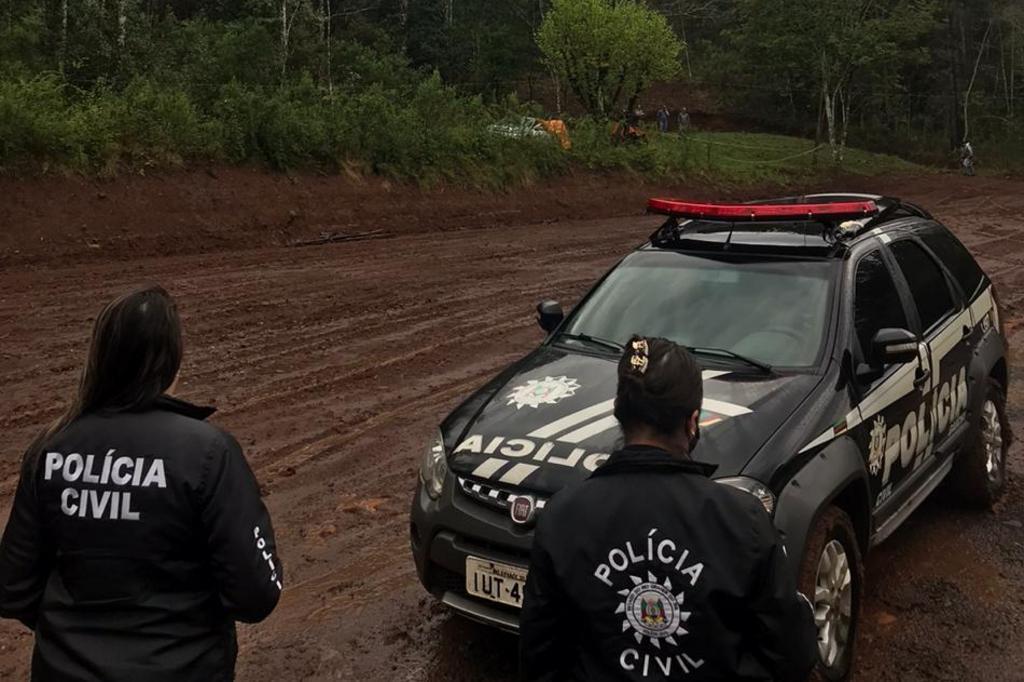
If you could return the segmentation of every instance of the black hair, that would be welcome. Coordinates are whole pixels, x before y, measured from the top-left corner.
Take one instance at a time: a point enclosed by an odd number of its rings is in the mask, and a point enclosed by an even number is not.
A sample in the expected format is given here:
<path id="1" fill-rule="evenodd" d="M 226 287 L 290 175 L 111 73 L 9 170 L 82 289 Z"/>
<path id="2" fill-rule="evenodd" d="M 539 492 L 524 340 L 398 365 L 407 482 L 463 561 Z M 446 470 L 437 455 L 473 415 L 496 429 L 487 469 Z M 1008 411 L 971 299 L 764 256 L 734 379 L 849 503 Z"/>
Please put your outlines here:
<path id="1" fill-rule="evenodd" d="M 618 384 L 614 413 L 627 435 L 638 426 L 645 425 L 664 436 L 675 435 L 700 407 L 703 400 L 703 386 L 700 367 L 687 349 L 667 339 L 634 336 L 630 340 L 618 365 Z"/>
<path id="2" fill-rule="evenodd" d="M 37 450 L 47 441 L 81 416 L 98 411 L 122 412 L 144 409 L 171 387 L 179 370 L 183 353 L 181 322 L 173 298 L 159 285 L 147 285 L 117 297 L 102 309 L 95 321 L 85 366 L 82 372 L 77 393 L 69 408 L 37 438 L 30 452 Z"/>

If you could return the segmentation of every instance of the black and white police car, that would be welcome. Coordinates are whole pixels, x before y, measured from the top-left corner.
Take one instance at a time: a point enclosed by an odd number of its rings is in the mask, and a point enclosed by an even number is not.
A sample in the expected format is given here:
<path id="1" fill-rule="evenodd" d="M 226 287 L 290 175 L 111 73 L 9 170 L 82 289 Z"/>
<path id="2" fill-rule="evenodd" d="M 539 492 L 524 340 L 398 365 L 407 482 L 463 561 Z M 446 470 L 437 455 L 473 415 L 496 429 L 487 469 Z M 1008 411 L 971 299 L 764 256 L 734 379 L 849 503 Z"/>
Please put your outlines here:
<path id="1" fill-rule="evenodd" d="M 552 300 L 538 305 L 538 323 L 550 335 L 537 349 L 482 387 L 448 416 L 426 448 L 411 513 L 411 544 L 421 583 L 443 603 L 469 617 L 515 631 L 527 570 L 532 524 L 550 496 L 600 467 L 622 436 L 612 412 L 621 345 L 634 333 L 668 338 L 690 347 L 702 364 L 705 396 L 696 459 L 717 465 L 714 479 L 757 496 L 784 536 L 790 556 L 799 557 L 800 588 L 813 602 L 819 631 L 820 675 L 835 680 L 849 675 L 863 589 L 863 556 L 888 537 L 943 480 L 969 504 L 990 505 L 1004 490 L 1010 433 L 1006 419 L 1007 347 L 993 285 L 962 244 L 922 208 L 890 197 L 828 194 L 732 205 L 650 200 L 649 209 L 668 218 L 652 237 L 606 274 L 567 317 Z"/>

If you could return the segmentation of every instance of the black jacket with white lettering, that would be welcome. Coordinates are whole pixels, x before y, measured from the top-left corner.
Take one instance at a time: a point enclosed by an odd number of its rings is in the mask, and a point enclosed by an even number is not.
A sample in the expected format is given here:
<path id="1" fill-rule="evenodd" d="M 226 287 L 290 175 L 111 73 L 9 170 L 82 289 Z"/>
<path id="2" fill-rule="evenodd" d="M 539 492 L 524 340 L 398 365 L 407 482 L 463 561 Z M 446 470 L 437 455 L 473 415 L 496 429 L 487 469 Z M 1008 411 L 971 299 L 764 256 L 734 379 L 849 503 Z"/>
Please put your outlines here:
<path id="1" fill-rule="evenodd" d="M 545 508 L 537 525 L 521 620 L 521 669 L 526 680 L 551 682 L 567 680 L 801 680 L 807 678 L 816 658 L 816 631 L 809 603 L 796 592 L 796 577 L 768 515 L 753 495 L 710 481 L 706 465 L 680 460 L 657 448 L 631 447 L 618 451 L 585 481 L 556 494 Z"/>
<path id="2" fill-rule="evenodd" d="M 85 415 L 48 440 L 39 454 L 26 456 L 8 525 L 0 545 L 0 616 L 17 619 L 36 631 L 32 668 L 34 680 L 177 681 L 233 680 L 236 651 L 235 621 L 255 622 L 263 619 L 274 609 L 281 591 L 282 571 L 267 510 L 261 501 L 258 484 L 234 438 L 203 420 L 213 411 L 163 396 L 146 412 Z"/>

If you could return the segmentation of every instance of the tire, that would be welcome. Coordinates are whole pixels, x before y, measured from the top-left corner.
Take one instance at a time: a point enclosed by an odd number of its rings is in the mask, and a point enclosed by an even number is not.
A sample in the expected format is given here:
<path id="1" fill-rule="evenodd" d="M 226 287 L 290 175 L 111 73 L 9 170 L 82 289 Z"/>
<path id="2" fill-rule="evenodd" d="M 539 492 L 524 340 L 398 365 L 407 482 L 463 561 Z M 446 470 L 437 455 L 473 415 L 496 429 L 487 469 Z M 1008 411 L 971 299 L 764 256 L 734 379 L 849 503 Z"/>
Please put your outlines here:
<path id="1" fill-rule="evenodd" d="M 849 516 L 838 507 L 830 507 L 815 523 L 808 536 L 804 556 L 800 564 L 799 590 L 808 597 L 814 606 L 815 622 L 819 629 L 817 662 L 809 678 L 811 682 L 839 682 L 850 678 L 854 656 L 854 647 L 860 619 L 863 588 L 863 564 L 857 536 Z M 845 580 L 834 580 L 829 577 L 829 568 L 844 559 L 847 568 Z M 837 644 L 834 649 L 826 643 L 833 641 Z M 841 589 L 845 583 L 850 589 Z"/>
<path id="2" fill-rule="evenodd" d="M 978 420 L 970 429 L 963 449 L 955 458 L 950 478 L 953 489 L 958 499 L 968 506 L 979 508 L 990 508 L 1004 493 L 1007 481 L 1006 458 L 1012 437 L 1006 414 L 1006 400 L 1004 388 L 991 376 L 987 381 Z"/>

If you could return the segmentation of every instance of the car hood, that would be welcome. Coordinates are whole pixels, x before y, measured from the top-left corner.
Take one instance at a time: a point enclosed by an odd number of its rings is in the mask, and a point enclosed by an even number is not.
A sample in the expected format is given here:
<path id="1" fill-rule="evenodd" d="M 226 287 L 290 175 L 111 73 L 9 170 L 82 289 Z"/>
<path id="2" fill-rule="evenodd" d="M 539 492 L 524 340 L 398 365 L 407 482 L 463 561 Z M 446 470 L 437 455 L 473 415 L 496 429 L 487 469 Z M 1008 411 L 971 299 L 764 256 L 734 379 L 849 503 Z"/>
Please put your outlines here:
<path id="1" fill-rule="evenodd" d="M 457 476 L 510 488 L 550 494 L 589 475 L 622 443 L 622 433 L 613 414 L 617 377 L 617 358 L 577 353 L 554 346 L 543 346 L 475 394 L 445 421 L 445 441 L 449 448 L 449 467 Z M 716 465 L 715 477 L 737 475 L 821 379 L 814 375 L 763 375 L 754 370 L 732 365 L 705 368 L 700 441 L 693 455 L 696 460 Z"/>

